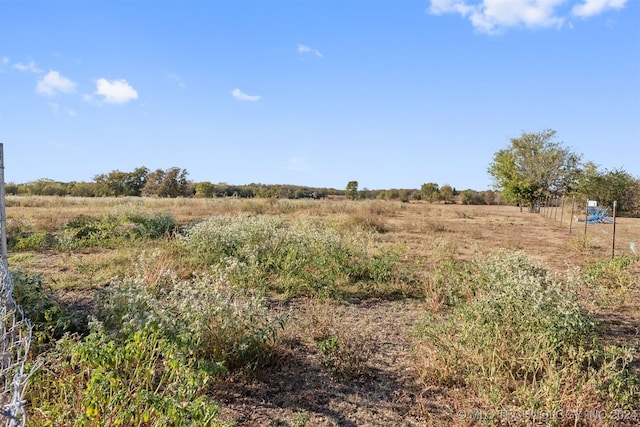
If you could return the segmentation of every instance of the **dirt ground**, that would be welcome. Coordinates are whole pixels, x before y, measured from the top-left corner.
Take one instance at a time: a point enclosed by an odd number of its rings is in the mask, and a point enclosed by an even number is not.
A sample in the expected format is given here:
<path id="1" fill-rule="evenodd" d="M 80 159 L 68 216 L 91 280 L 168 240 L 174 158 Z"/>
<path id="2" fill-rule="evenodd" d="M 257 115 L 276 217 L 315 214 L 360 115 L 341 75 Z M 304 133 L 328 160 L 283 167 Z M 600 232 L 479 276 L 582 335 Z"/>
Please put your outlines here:
<path id="1" fill-rule="evenodd" d="M 478 421 L 461 415 L 474 410 L 472 403 L 465 403 L 463 390 L 438 389 L 420 384 L 414 367 L 413 334 L 429 308 L 426 301 L 418 299 L 349 301 L 340 304 L 303 301 L 291 302 L 285 307 L 296 321 L 285 333 L 285 349 L 268 364 L 249 377 L 233 378 L 214 385 L 212 394 L 221 402 L 221 417 L 240 426 L 413 426 L 478 425 Z M 570 232 L 570 211 L 530 214 L 515 207 L 412 205 L 397 215 L 383 220 L 388 230 L 382 237 L 389 245 L 403 245 L 411 258 L 421 259 L 426 267 L 432 260 L 435 246 L 445 243 L 453 257 L 464 259 L 495 249 L 523 250 L 549 270 L 561 271 L 611 256 L 613 226 L 609 224 L 587 225 L 586 239 L 584 224 L 574 215 Z M 371 352 L 364 371 L 358 378 L 347 381 L 332 377 L 331 371 L 322 365 L 322 355 L 312 337 L 315 326 L 309 325 L 309 319 L 318 319 L 346 331 L 359 331 Z M 612 312 L 597 312 L 609 339 L 618 343 L 640 347 L 640 294 L 637 282 L 624 306 Z M 616 252 L 638 258 L 632 249 L 634 243 L 640 243 L 640 220 L 621 218 L 616 225 Z M 640 276 L 636 262 L 634 274 Z"/>

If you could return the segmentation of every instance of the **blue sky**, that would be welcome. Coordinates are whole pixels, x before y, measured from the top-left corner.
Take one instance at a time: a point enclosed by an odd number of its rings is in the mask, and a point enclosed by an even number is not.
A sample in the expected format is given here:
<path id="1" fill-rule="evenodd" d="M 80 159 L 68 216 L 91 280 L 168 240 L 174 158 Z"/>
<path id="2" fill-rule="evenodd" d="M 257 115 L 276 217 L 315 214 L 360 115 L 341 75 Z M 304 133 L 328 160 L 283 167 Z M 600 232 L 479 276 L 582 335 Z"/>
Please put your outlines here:
<path id="1" fill-rule="evenodd" d="M 190 180 L 240 184 L 259 183 L 344 188 L 349 180 L 357 180 L 361 189 L 418 188 L 427 181 L 484 191 L 493 184 L 486 170 L 496 151 L 509 145 L 509 138 L 546 129 L 556 129 L 558 141 L 605 169 L 622 168 L 640 178 L 640 0 L 429 0 L 152 1 L 18 1 L 0 0 L 0 142 L 4 143 L 5 181 L 21 183 L 43 178 L 65 181 L 92 181 L 96 174 L 145 166 L 151 169 L 177 167 L 187 169 Z"/>

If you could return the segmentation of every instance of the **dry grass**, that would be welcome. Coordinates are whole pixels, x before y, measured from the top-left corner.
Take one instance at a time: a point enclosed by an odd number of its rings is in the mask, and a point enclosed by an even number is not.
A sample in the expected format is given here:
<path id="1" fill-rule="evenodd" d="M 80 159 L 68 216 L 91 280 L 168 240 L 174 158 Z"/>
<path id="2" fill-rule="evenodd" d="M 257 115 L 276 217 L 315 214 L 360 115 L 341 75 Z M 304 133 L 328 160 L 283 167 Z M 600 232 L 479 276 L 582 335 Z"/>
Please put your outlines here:
<path id="1" fill-rule="evenodd" d="M 445 263 L 465 262 L 500 249 L 521 250 L 553 272 L 562 274 L 611 257 L 612 224 L 588 225 L 586 234 L 576 212 L 569 232 L 570 206 L 563 212 L 531 214 L 510 206 L 471 206 L 375 201 L 354 202 L 343 200 L 282 200 L 109 198 L 99 199 L 8 196 L 7 201 L 7 225 L 9 232 L 28 229 L 53 231 L 79 215 L 107 215 L 125 212 L 168 213 L 184 226 L 214 215 L 248 213 L 252 215 L 272 215 L 288 220 L 311 218 L 345 232 L 359 228 L 375 232 L 380 244 L 399 253 L 401 261 L 420 288 L 420 298 L 393 301 L 371 298 L 342 301 L 298 299 L 291 301 L 273 301 L 273 310 L 291 310 L 293 322 L 286 327 L 278 356 L 253 376 L 216 384 L 214 397 L 222 403 L 221 413 L 224 418 L 237 420 L 239 425 L 367 425 L 479 425 L 478 420 L 462 419 L 457 413 L 487 406 L 471 390 L 458 384 L 439 384 L 421 379 L 417 367 L 435 363 L 433 355 L 412 350 L 414 328 L 428 311 L 437 319 L 446 312 L 446 305 L 436 292 L 433 282 L 437 268 Z M 85 289 L 101 288 L 114 276 L 160 277 L 168 264 L 186 278 L 190 273 L 170 253 L 154 251 L 153 246 L 111 249 L 92 248 L 79 251 L 10 253 L 9 267 L 41 274 L 50 285 L 70 297 Z M 624 302 L 613 311 L 585 304 L 602 320 L 608 341 L 640 347 L 640 290 L 637 281 L 629 289 Z M 619 218 L 616 227 L 616 252 L 638 261 L 640 245 L 640 219 Z M 334 336 L 346 352 L 322 351 L 322 343 L 329 345 Z M 629 274 L 640 278 L 640 262 L 633 262 Z M 336 362 L 347 375 L 336 375 Z"/>

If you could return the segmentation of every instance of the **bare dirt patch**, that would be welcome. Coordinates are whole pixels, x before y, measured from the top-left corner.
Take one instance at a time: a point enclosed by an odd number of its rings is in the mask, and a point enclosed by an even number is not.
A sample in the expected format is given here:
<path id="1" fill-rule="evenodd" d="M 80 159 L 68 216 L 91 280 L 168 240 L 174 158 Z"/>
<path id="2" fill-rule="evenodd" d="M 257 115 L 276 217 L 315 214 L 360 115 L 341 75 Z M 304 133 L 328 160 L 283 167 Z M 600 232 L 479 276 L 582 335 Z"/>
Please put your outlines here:
<path id="1" fill-rule="evenodd" d="M 337 306 L 332 303 L 295 302 L 288 306 L 294 323 L 286 332 L 281 352 L 266 366 L 262 367 L 249 378 L 233 378 L 215 385 L 212 393 L 223 405 L 221 411 L 222 418 L 235 421 L 239 425 L 288 425 L 305 418 L 307 425 L 346 426 L 379 425 L 424 425 L 425 419 L 415 405 L 421 392 L 415 381 L 416 376 L 411 357 L 411 337 L 413 330 L 424 314 L 424 306 L 418 301 L 389 301 L 371 300 L 346 302 Z M 346 380 L 336 376 L 332 369 L 322 364 L 323 357 L 315 339 L 324 333 L 323 327 L 328 334 L 346 332 L 362 339 L 360 343 L 368 348 L 355 348 L 350 350 L 370 353 L 359 377 Z"/>

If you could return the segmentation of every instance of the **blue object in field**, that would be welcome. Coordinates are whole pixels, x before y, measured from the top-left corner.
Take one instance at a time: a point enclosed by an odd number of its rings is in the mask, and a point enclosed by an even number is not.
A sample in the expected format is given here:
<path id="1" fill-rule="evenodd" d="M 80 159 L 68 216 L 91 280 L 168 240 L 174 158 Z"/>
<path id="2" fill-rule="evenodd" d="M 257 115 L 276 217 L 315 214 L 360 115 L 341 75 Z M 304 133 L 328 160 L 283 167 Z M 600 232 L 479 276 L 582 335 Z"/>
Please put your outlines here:
<path id="1" fill-rule="evenodd" d="M 596 207 L 588 207 L 588 211 L 587 222 L 592 224 L 607 223 L 613 223 L 613 218 L 607 217 L 607 213 L 611 207 L 607 207 L 601 211 L 599 207 L 595 206 Z"/>

